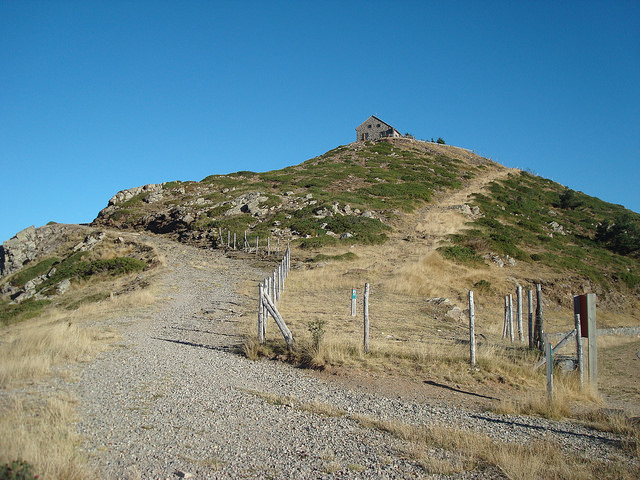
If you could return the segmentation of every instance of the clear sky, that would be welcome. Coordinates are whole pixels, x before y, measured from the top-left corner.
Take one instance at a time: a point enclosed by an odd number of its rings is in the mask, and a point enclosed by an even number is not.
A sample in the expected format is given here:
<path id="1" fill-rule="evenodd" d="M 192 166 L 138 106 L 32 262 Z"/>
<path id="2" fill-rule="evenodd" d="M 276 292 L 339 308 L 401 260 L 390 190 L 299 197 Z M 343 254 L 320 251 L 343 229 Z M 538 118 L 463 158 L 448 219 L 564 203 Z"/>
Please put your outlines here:
<path id="1" fill-rule="evenodd" d="M 244 170 L 265 171 L 293 165 L 355 139 L 355 127 L 372 114 L 419 139 L 444 138 L 447 143 L 467 148 L 510 167 L 528 169 L 573 188 L 640 212 L 640 1 L 586 1 L 323 1 L 58 1 L 0 0 L 0 242 L 32 224 L 90 222 L 117 191 L 145 184 L 176 180 L 200 180 L 208 175 Z"/>

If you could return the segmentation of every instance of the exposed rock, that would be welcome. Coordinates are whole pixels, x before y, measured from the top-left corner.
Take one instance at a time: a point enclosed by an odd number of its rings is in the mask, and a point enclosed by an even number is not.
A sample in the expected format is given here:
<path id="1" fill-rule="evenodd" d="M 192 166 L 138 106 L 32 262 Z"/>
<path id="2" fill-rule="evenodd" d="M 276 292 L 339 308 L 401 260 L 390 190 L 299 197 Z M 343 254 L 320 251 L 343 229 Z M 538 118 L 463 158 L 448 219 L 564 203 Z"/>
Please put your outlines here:
<path id="1" fill-rule="evenodd" d="M 352 211 L 350 205 L 346 204 L 344 207 L 344 213 L 347 215 L 351 215 L 352 213 Z"/>
<path id="2" fill-rule="evenodd" d="M 566 235 L 565 231 L 563 226 L 554 221 L 552 221 L 548 223 L 554 233 L 558 233 L 562 235 Z"/>
<path id="3" fill-rule="evenodd" d="M 345 239 L 352 238 L 353 236 L 353 234 L 348 232 L 347 233 L 343 233 L 340 235 L 340 239 Z"/>
<path id="4" fill-rule="evenodd" d="M 362 217 L 369 218 L 374 218 L 374 216 L 372 212 L 370 211 L 366 211 L 362 213 Z"/>
<path id="5" fill-rule="evenodd" d="M 480 208 L 478 206 L 474 206 L 470 208 L 473 215 L 480 215 Z"/>
<path id="6" fill-rule="evenodd" d="M 161 191 L 163 188 L 162 184 L 149 184 L 143 186 L 131 188 L 132 189 L 123 190 L 115 194 L 108 202 L 108 206 L 117 205 L 125 202 L 142 193 L 147 192 L 152 193 Z"/>
<path id="7" fill-rule="evenodd" d="M 496 264 L 498 267 L 503 268 L 504 266 L 504 262 L 500 256 L 492 252 L 487 253 L 489 254 L 482 255 L 483 258 Z"/>
<path id="8" fill-rule="evenodd" d="M 156 191 L 149 194 L 144 197 L 143 196 L 143 201 L 147 203 L 153 203 L 159 201 L 163 199 L 163 195 L 160 191 Z"/>
<path id="9" fill-rule="evenodd" d="M 105 234 L 104 232 L 100 232 L 96 233 L 93 233 L 85 237 L 84 241 L 79 243 L 73 247 L 74 252 L 81 251 L 86 251 L 90 250 L 98 243 L 104 238 Z"/>
<path id="10" fill-rule="evenodd" d="M 515 266 L 516 264 L 516 260 L 508 255 L 506 255 L 504 259 L 504 261 L 507 265 L 511 266 Z"/>
<path id="11" fill-rule="evenodd" d="M 266 210 L 260 208 L 259 204 L 266 201 L 269 197 L 264 196 L 259 192 L 250 192 L 246 194 L 238 197 L 231 202 L 232 208 L 224 212 L 223 216 L 228 216 L 237 215 L 241 213 L 247 213 L 258 216 L 266 214 Z"/>
<path id="12" fill-rule="evenodd" d="M 69 279 L 65 279 L 63 280 L 57 284 L 56 288 L 56 292 L 58 295 L 62 295 L 68 291 L 70 289 L 71 283 Z"/>
<path id="13" fill-rule="evenodd" d="M 0 277 L 12 274 L 17 271 L 29 262 L 34 260 L 39 257 L 49 254 L 57 249 L 61 243 L 68 241 L 70 236 L 83 228 L 76 225 L 53 224 L 35 228 L 32 226 L 23 230 L 10 239 L 4 242 L 0 247 Z"/>

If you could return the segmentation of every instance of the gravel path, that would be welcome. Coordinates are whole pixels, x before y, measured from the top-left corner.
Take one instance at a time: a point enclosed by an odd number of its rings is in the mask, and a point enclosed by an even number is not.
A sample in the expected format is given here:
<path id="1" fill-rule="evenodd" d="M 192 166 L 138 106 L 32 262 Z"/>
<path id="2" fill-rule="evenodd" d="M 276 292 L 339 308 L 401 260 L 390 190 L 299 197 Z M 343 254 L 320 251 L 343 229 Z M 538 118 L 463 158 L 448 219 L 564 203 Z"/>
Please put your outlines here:
<path id="1" fill-rule="evenodd" d="M 157 239 L 152 240 L 166 257 L 170 272 L 163 279 L 169 300 L 144 315 L 112 318 L 106 326 L 119 329 L 123 340 L 83 369 L 81 381 L 70 386 L 80 402 L 78 430 L 85 440 L 85 452 L 102 479 L 172 479 L 191 475 L 197 479 L 258 478 L 412 478 L 424 476 L 422 468 L 409 456 L 404 442 L 376 429 L 365 428 L 348 416 L 334 417 L 311 413 L 292 404 L 277 405 L 265 401 L 257 392 L 296 398 L 303 402 L 321 402 L 353 414 L 358 413 L 381 419 L 396 419 L 407 423 L 455 425 L 503 440 L 522 441 L 550 435 L 569 450 L 606 457 L 620 451 L 614 446 L 618 437 L 562 422 L 550 422 L 537 418 L 501 416 L 372 395 L 325 382 L 304 371 L 275 362 L 251 361 L 232 352 L 241 340 L 236 331 L 241 308 L 256 301 L 235 293 L 233 283 L 241 280 L 262 278 L 265 274 L 238 260 L 228 259 L 223 255 Z M 491 471 L 459 473 L 455 478 L 487 478 Z M 452 454 L 434 448 L 430 454 L 442 458 Z"/>

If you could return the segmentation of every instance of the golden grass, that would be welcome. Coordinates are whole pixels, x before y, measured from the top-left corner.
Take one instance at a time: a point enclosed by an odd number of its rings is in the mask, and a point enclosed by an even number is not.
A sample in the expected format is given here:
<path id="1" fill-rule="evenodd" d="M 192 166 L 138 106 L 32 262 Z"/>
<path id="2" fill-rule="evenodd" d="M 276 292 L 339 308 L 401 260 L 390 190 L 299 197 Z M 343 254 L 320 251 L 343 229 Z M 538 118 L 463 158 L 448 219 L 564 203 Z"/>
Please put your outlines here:
<path id="1" fill-rule="evenodd" d="M 56 307 L 47 309 L 38 317 L 5 327 L 0 334 L 0 388 L 5 389 L 23 386 L 55 374 L 60 375 L 70 374 L 74 364 L 91 360 L 97 353 L 105 349 L 116 337 L 116 332 L 96 326 L 86 326 L 91 321 L 96 322 L 129 309 L 136 309 L 154 302 L 156 297 L 154 289 L 150 288 L 107 298 L 101 302 L 83 304 L 74 311 Z M 16 389 L 0 403 L 0 462 L 22 459 L 32 464 L 40 478 L 73 480 L 95 477 L 87 469 L 85 461 L 77 451 L 79 441 L 73 431 L 75 403 L 73 399 L 59 395 L 46 399 L 46 393 L 37 390 L 25 394 Z M 85 295 L 78 288 L 71 295 Z M 55 371 L 59 366 L 66 369 Z"/>
<path id="2" fill-rule="evenodd" d="M 0 417 L 0 463 L 7 463 L 16 459 L 24 459 L 34 466 L 34 470 L 41 478 L 50 479 L 81 480 L 92 477 L 77 449 L 79 439 L 69 426 L 74 420 L 75 402 L 70 398 L 57 396 L 44 400 L 14 397 L 3 400 Z"/>
<path id="3" fill-rule="evenodd" d="M 49 309 L 38 317 L 6 328 L 0 334 L 0 375 L 0 387 L 4 388 L 13 383 L 23 381 L 32 381 L 49 374 L 55 366 L 91 360 L 95 354 L 104 349 L 116 336 L 114 332 L 85 325 L 86 321 L 98 319 L 122 310 L 148 304 L 155 300 L 155 294 L 147 289 L 109 298 L 97 303 L 81 305 L 78 309 L 70 311 L 58 308 Z"/>

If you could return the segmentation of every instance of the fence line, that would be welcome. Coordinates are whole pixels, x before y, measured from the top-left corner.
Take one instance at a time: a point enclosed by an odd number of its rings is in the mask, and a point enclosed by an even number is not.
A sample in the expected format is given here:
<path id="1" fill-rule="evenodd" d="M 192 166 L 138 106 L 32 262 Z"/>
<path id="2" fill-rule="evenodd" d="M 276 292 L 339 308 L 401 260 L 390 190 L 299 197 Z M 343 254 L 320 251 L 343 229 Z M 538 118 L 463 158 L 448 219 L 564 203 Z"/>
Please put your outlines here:
<path id="1" fill-rule="evenodd" d="M 258 322 L 257 326 L 258 342 L 262 344 L 266 341 L 266 329 L 268 317 L 271 316 L 276 323 L 288 345 L 293 348 L 295 344 L 294 338 L 277 308 L 278 303 L 284 290 L 284 284 L 290 270 L 290 247 L 288 244 L 283 257 L 279 263 L 274 269 L 271 275 L 267 276 L 258 286 L 259 301 L 258 308 Z M 257 243 L 256 250 L 259 248 Z"/>

